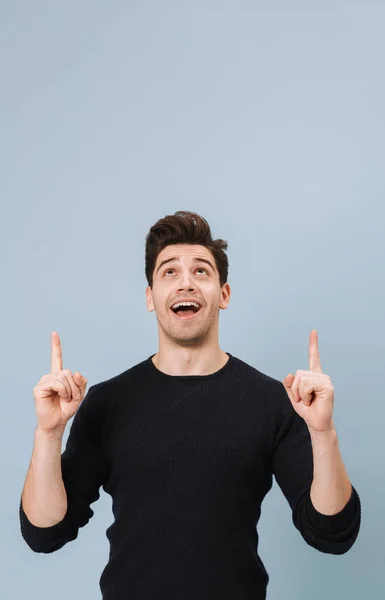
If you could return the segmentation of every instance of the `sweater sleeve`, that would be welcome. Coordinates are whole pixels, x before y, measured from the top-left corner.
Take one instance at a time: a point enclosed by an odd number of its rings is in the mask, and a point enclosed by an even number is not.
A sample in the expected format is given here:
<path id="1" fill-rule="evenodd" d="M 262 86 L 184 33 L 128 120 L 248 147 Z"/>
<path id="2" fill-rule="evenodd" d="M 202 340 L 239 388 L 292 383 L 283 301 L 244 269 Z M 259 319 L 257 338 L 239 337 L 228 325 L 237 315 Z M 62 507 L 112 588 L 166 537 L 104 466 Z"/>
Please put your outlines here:
<path id="1" fill-rule="evenodd" d="M 311 501 L 310 493 L 313 476 L 313 454 L 310 433 L 305 422 L 294 409 L 282 383 L 280 393 L 284 393 L 284 414 L 277 428 L 272 463 L 272 471 L 279 486 L 286 498 L 292 510 L 292 519 L 295 526 L 308 544 L 321 552 L 338 555 L 346 553 L 353 545 L 358 535 L 361 521 L 361 506 L 359 496 L 353 484 L 351 498 L 339 513 L 332 515 L 326 515 L 317 511 Z"/>
<path id="2" fill-rule="evenodd" d="M 55 525 L 47 527 L 39 527 L 32 524 L 25 513 L 20 498 L 19 514 L 21 533 L 26 543 L 34 552 L 45 553 L 50 553 L 62 548 L 67 542 L 77 539 L 79 528 L 86 525 L 94 513 L 89 505 L 99 499 L 99 488 L 105 482 L 107 475 L 107 467 L 102 445 L 102 432 L 103 414 L 107 409 L 105 400 L 99 398 L 98 387 L 94 385 L 90 387 L 86 395 L 75 414 L 67 441 L 65 450 L 61 456 L 62 477 L 67 495 L 67 511 L 63 519 Z"/>

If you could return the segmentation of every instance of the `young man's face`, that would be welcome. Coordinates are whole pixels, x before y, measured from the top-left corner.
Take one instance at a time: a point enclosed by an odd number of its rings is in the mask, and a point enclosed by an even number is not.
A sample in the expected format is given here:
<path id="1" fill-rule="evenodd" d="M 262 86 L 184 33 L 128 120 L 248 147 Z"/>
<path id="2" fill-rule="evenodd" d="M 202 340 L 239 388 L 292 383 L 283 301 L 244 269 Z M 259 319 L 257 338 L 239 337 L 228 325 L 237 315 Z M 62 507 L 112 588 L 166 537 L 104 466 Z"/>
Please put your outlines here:
<path id="1" fill-rule="evenodd" d="M 166 246 L 158 256 L 153 275 L 153 289 L 147 286 L 146 291 L 147 307 L 149 311 L 155 310 L 156 315 L 161 332 L 174 341 L 190 344 L 202 342 L 211 334 L 217 335 L 219 309 L 227 308 L 230 298 L 230 287 L 228 283 L 220 287 L 219 276 L 213 256 L 209 250 L 203 246 L 182 244 Z M 191 300 L 200 304 L 199 311 L 190 316 L 183 312 L 176 314 L 170 309 L 175 303 L 184 300 Z"/>

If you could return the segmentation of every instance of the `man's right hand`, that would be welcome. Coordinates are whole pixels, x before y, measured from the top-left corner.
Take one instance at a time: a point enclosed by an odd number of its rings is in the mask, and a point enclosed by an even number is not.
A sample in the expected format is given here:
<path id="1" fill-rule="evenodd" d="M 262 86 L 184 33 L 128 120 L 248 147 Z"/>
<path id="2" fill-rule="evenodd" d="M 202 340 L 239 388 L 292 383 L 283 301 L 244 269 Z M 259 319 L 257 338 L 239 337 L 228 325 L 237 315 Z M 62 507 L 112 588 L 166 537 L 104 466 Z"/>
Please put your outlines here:
<path id="1" fill-rule="evenodd" d="M 84 397 L 87 384 L 87 380 L 77 371 L 72 375 L 71 371 L 67 369 L 63 370 L 62 350 L 59 336 L 56 332 L 52 332 L 51 338 L 52 344 L 51 373 L 44 375 L 33 389 L 34 394 L 36 411 L 38 422 L 37 429 L 48 433 L 63 432 L 68 421 L 76 412 L 80 404 Z"/>

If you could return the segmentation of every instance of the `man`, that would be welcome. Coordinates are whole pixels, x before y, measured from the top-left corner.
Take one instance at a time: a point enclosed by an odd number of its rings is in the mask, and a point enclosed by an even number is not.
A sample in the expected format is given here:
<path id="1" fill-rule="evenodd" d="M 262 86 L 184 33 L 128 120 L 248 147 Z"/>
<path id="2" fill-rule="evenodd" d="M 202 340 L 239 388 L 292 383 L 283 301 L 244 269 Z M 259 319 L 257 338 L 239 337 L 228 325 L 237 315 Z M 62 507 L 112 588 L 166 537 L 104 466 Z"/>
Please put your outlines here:
<path id="1" fill-rule="evenodd" d="M 258 553 L 258 534 L 256 528 L 261 512 L 261 503 L 273 484 L 273 475 L 292 508 L 293 523 L 307 543 L 323 553 L 345 554 L 356 540 L 360 528 L 361 502 L 344 469 L 332 416 L 333 386 L 330 377 L 322 372 L 316 331 L 310 332 L 309 369 L 290 374 L 281 383 L 218 347 L 219 312 L 229 305 L 227 242 L 213 239 L 207 221 L 195 213 L 181 211 L 157 221 L 146 237 L 147 310 L 156 314 L 159 338 L 159 351 L 121 374 L 91 387 L 83 401 L 87 380 L 79 373 L 63 369 L 59 335 L 52 333 L 52 373 L 43 376 L 34 391 L 38 422 L 33 453 L 19 508 L 22 536 L 34 552 L 54 552 L 75 538 L 93 515 L 90 505 L 98 499 L 100 486 L 112 497 L 115 522 L 106 530 L 110 545 L 109 560 L 99 580 L 103 600 L 236 600 L 265 600 L 269 577 Z M 61 456 L 61 442 L 66 423 L 75 414 L 65 449 Z"/>

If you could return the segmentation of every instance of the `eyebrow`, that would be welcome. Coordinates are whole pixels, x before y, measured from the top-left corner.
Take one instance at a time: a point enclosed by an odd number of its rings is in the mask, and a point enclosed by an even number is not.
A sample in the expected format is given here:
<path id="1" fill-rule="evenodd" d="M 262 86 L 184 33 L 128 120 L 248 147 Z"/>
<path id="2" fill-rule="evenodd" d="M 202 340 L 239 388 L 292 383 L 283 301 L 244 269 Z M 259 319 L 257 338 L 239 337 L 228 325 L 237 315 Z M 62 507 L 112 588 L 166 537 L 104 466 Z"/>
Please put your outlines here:
<path id="1" fill-rule="evenodd" d="M 165 260 L 161 262 L 156 271 L 156 275 L 160 269 L 163 265 L 167 263 L 177 261 L 175 262 L 180 262 L 180 259 L 177 257 L 172 257 L 170 258 Z M 212 264 L 209 260 L 203 258 L 195 257 L 193 261 L 194 263 L 201 262 L 205 263 L 209 265 L 214 272 L 215 270 Z"/>

